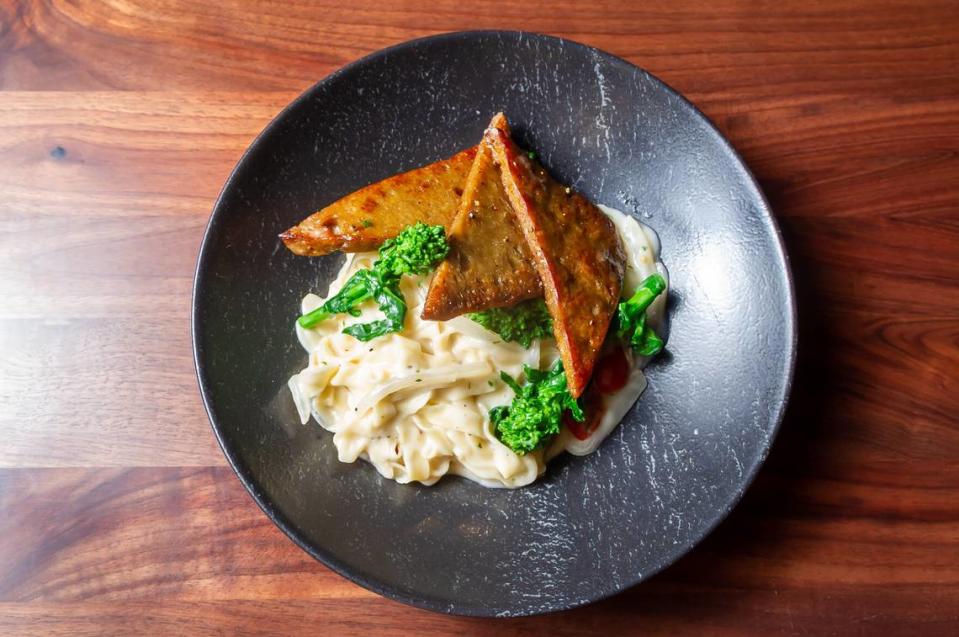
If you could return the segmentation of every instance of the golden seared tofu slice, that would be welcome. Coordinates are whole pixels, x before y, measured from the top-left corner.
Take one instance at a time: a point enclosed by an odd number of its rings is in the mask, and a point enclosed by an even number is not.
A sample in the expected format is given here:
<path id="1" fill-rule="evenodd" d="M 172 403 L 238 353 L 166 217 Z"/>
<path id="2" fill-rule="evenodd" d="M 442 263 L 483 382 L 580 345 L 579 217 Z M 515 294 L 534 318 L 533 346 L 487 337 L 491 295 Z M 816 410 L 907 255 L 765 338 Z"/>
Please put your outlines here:
<path id="1" fill-rule="evenodd" d="M 355 191 L 320 210 L 280 235 L 283 242 L 295 254 L 306 256 L 320 256 L 339 250 L 350 252 L 375 250 L 386 240 L 395 236 L 407 226 L 420 222 L 449 228 L 459 208 L 465 184 L 477 152 L 475 146 L 446 159 L 388 178 Z"/>
<path id="2" fill-rule="evenodd" d="M 446 320 L 465 313 L 512 305 L 523 300 L 543 296 L 542 286 L 524 237 L 518 225 L 489 146 L 485 141 L 479 145 L 463 194 L 459 210 L 448 232 L 450 251 L 444 262 L 438 267 L 429 287 L 422 314 L 423 318 L 431 320 Z M 509 135 L 508 123 L 502 114 L 498 114 L 489 125 Z"/>
<path id="3" fill-rule="evenodd" d="M 564 366 L 570 392 L 576 398 L 582 393 L 589 381 L 619 299 L 625 267 L 625 252 L 612 222 L 593 204 L 584 197 L 553 179 L 540 164 L 521 151 L 502 129 L 489 128 L 485 136 L 493 151 L 494 159 L 500 168 L 502 180 L 542 282 L 546 304 L 553 318 L 554 332 Z"/>

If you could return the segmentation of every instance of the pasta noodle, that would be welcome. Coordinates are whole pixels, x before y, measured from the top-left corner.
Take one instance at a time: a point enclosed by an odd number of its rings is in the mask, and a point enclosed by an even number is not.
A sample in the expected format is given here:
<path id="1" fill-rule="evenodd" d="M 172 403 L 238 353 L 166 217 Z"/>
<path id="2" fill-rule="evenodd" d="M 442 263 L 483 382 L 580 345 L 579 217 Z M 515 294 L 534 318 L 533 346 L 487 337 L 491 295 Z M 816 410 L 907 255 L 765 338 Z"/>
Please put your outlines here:
<path id="1" fill-rule="evenodd" d="M 420 316 L 429 277 L 405 276 L 400 286 L 409 307 L 403 330 L 363 343 L 341 332 L 346 325 L 375 319 L 378 310 L 372 302 L 363 306 L 360 316 L 339 315 L 307 330 L 296 324 L 298 339 L 309 355 L 309 365 L 288 381 L 302 424 L 312 417 L 332 434 L 339 461 L 352 462 L 361 458 L 371 463 L 381 475 L 401 483 L 418 482 L 429 486 L 447 474 L 460 475 L 489 487 L 515 488 L 529 484 L 544 472 L 547 460 L 565 450 L 581 455 L 591 452 L 616 425 L 646 386 L 639 360 L 626 387 L 607 404 L 607 412 L 595 433 L 583 442 L 564 432 L 549 447 L 520 456 L 499 442 L 487 414 L 492 407 L 510 403 L 514 393 L 500 380 L 500 370 L 518 378 L 524 364 L 543 369 L 559 358 L 552 339 L 540 341 L 527 350 L 514 343 L 508 343 L 467 318 L 459 317 L 446 321 L 425 321 Z M 630 290 L 657 268 L 654 236 L 633 219 L 614 210 L 603 208 L 616 224 L 629 256 L 624 290 Z M 329 289 L 334 294 L 356 270 L 372 266 L 376 253 L 350 254 Z M 302 300 L 302 312 L 310 312 L 326 300 L 310 293 Z M 661 295 L 649 312 L 652 321 L 661 320 L 665 295 Z"/>

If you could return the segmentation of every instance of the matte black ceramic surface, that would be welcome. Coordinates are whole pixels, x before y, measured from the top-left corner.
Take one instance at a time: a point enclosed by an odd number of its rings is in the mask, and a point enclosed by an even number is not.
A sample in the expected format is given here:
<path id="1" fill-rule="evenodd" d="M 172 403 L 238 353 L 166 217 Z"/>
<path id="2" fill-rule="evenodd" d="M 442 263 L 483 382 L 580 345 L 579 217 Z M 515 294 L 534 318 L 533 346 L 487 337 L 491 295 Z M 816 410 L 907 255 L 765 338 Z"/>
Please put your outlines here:
<path id="1" fill-rule="evenodd" d="M 230 177 L 213 212 L 199 259 L 194 298 L 194 345 L 201 390 L 219 441 L 244 484 L 267 514 L 302 547 L 333 569 L 368 588 L 410 604 L 458 614 L 523 615 L 568 608 L 613 594 L 661 570 L 698 542 L 732 509 L 765 457 L 788 395 L 795 348 L 794 305 L 786 258 L 764 199 L 736 154 L 700 113 L 654 77 L 617 58 L 572 42 L 523 33 L 472 32 L 418 40 L 376 53 L 326 78 L 294 102 L 256 140 Z M 490 490 L 459 478 L 446 478 L 435 487 L 405 486 L 383 479 L 366 463 L 339 464 L 330 435 L 315 425 L 300 426 L 285 382 L 307 362 L 292 330 L 301 297 L 308 291 L 323 293 L 342 259 L 339 255 L 313 259 L 294 256 L 281 246 L 276 235 L 314 210 L 365 184 L 450 155 L 477 142 L 492 113 L 506 112 L 520 142 L 538 152 L 551 172 L 595 201 L 633 213 L 659 231 L 672 286 L 668 351 L 648 368 L 649 388 L 621 425 L 593 456 L 557 458 L 539 483 L 516 490 Z"/>

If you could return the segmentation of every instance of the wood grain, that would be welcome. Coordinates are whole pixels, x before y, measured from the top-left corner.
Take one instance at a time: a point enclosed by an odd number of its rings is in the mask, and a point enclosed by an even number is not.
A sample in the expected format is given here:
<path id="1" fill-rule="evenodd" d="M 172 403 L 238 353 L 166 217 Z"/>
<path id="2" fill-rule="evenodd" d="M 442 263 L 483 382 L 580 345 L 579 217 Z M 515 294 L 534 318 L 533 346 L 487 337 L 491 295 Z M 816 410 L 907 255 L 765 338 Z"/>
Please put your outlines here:
<path id="1" fill-rule="evenodd" d="M 0 0 L 0 614 L 0 634 L 286 634 L 324 628 L 338 634 L 552 635 L 663 634 L 953 635 L 959 632 L 959 229 L 959 14 L 952 0 L 807 2 L 529 2 L 513 4 L 435 0 L 426 8 L 407 2 L 244 2 Z M 570 37 L 631 59 L 685 93 L 728 136 L 758 177 L 783 228 L 800 292 L 800 359 L 793 400 L 772 455 L 743 502 L 712 536 L 670 570 L 610 600 L 560 615 L 496 622 L 434 615 L 381 599 L 330 572 L 287 541 L 247 496 L 217 450 L 196 391 L 189 340 L 190 285 L 200 237 L 217 192 L 243 149 L 281 107 L 326 73 L 373 50 L 414 37 L 463 28 L 521 28 Z"/>
<path id="2" fill-rule="evenodd" d="M 211 435 L 196 389 L 189 333 L 189 304 L 196 256 L 209 209 L 239 153 L 290 97 L 284 94 L 140 93 L 108 92 L 56 93 L 0 92 L 0 220 L 0 269 L 7 275 L 0 278 L 0 340 L 3 344 L 0 425 L 8 433 L 0 450 L 0 466 L 171 466 L 225 464 Z"/>
<path id="3" fill-rule="evenodd" d="M 685 630 L 736 634 L 808 630 L 811 616 L 835 634 L 862 634 L 909 624 L 927 631 L 954 625 L 959 599 L 959 572 L 953 555 L 942 551 L 943 542 L 959 543 L 952 489 L 959 471 L 914 473 L 905 485 L 879 471 L 852 484 L 828 478 L 795 478 L 766 472 L 750 493 L 743 507 L 694 553 L 657 578 L 600 604 L 550 617 L 498 622 L 443 617 L 385 601 L 333 574 L 291 545 L 252 504 L 229 468 L 142 469 L 10 469 L 0 472 L 0 506 L 11 514 L 1 522 L 0 576 L 0 629 L 16 630 L 46 626 L 96 634 L 105 627 L 120 632 L 156 631 L 186 625 L 200 635 L 240 629 L 252 634 L 284 634 L 300 625 L 324 625 L 351 633 L 388 632 L 407 625 L 444 634 L 518 635 L 540 630 L 559 635 L 605 635 L 641 622 L 654 634 Z M 920 500 L 920 508 L 899 508 L 893 503 L 906 499 Z"/>

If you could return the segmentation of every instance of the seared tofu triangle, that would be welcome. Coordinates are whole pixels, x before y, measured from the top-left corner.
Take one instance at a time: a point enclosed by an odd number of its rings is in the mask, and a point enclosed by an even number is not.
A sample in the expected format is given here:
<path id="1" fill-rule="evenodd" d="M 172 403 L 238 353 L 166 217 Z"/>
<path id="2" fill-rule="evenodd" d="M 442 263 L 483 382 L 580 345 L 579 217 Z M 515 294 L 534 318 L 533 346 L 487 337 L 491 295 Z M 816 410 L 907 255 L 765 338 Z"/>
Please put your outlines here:
<path id="1" fill-rule="evenodd" d="M 485 137 L 501 170 L 502 180 L 540 276 L 547 306 L 553 318 L 554 332 L 563 362 L 569 390 L 574 397 L 581 395 L 589 381 L 620 296 L 626 257 L 613 223 L 594 205 L 582 196 L 554 180 L 539 163 L 527 157 L 501 128 L 489 128 Z"/>
<path id="2" fill-rule="evenodd" d="M 448 232 L 450 251 L 446 259 L 436 270 L 426 297 L 422 317 L 429 320 L 446 320 L 465 313 L 513 305 L 519 301 L 542 296 L 542 286 L 524 237 L 518 225 L 489 146 L 485 141 L 479 145 L 463 194 L 459 210 Z M 504 115 L 498 114 L 489 125 L 509 137 L 509 129 Z"/>
<path id="3" fill-rule="evenodd" d="M 357 190 L 322 209 L 280 235 L 285 245 L 296 254 L 306 256 L 320 256 L 339 250 L 350 252 L 375 250 L 387 239 L 394 237 L 406 227 L 419 222 L 449 228 L 460 205 L 463 189 L 478 149 L 474 147 L 460 152 L 449 158 L 386 179 Z"/>

